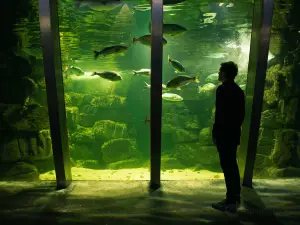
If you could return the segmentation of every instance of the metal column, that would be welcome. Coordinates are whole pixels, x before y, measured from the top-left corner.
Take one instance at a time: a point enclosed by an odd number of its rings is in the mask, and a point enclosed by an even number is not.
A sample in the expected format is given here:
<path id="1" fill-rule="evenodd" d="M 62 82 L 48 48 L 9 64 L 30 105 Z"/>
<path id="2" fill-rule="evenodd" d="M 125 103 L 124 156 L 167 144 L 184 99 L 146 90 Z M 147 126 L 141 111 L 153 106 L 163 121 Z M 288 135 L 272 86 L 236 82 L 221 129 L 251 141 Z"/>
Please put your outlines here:
<path id="1" fill-rule="evenodd" d="M 263 103 L 265 82 L 268 59 L 271 29 L 274 5 L 274 0 L 255 0 L 253 15 L 253 22 L 250 52 L 249 58 L 248 75 L 246 97 L 246 116 L 242 131 L 242 136 L 240 150 L 242 155 L 239 162 L 241 170 L 241 173 L 244 172 L 243 182 L 243 186 L 252 187 L 253 172 L 254 168 L 257 149 L 262 107 Z"/>
<path id="2" fill-rule="evenodd" d="M 150 190 L 157 190 L 160 186 L 160 179 L 161 157 L 161 141 L 162 111 L 162 57 L 163 45 L 162 41 L 163 29 L 163 0 L 152 0 L 152 14 L 151 18 L 152 22 L 152 36 L 151 59 L 151 112 L 150 125 L 151 129 L 150 134 L 151 135 L 150 140 L 151 144 L 150 151 L 150 165 L 151 169 L 150 180 Z"/>
<path id="3" fill-rule="evenodd" d="M 58 189 L 65 188 L 70 184 L 72 176 L 71 175 L 71 167 L 69 150 L 67 129 L 65 108 L 64 93 L 61 58 L 58 23 L 57 0 L 39 0 L 40 27 L 41 33 L 41 41 L 43 49 L 43 57 L 45 78 L 47 94 L 48 108 L 53 151 L 56 175 L 57 187 Z"/>

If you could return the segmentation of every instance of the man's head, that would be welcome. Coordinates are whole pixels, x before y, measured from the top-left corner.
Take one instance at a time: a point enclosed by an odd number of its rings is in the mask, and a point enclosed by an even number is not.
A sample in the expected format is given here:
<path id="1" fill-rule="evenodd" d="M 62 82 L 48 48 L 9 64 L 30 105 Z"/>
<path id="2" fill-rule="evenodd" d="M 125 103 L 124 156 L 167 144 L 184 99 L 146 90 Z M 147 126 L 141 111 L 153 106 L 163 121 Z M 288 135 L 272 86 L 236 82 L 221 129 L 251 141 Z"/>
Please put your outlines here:
<path id="1" fill-rule="evenodd" d="M 221 64 L 219 71 L 219 81 L 223 82 L 226 81 L 234 80 L 238 73 L 238 68 L 237 64 L 231 61 L 222 63 Z"/>

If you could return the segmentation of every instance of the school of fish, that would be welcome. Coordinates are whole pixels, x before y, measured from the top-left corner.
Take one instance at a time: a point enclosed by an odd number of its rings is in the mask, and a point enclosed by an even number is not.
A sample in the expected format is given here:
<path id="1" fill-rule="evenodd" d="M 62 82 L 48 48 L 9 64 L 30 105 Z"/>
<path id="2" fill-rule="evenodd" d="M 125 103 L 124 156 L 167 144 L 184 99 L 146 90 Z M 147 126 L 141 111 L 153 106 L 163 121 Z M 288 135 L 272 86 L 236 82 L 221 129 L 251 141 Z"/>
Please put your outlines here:
<path id="1" fill-rule="evenodd" d="M 181 90 L 181 88 L 193 82 L 199 84 L 199 80 L 197 76 L 191 76 L 177 73 L 185 73 L 186 71 L 185 67 L 179 60 L 175 59 L 168 55 L 168 61 L 174 70 L 176 76 L 168 81 L 166 85 L 162 83 L 162 91 L 163 89 L 162 99 L 175 102 L 184 100 L 180 95 L 167 92 L 171 90 Z M 97 4 L 82 0 L 76 1 L 76 7 L 80 7 L 86 5 L 95 10 L 100 11 L 110 10 L 123 4 L 121 0 L 101 0 L 96 3 Z M 122 54 L 128 51 L 129 46 L 123 45 L 110 45 L 98 50 L 93 51 L 95 60 L 98 60 L 100 56 L 105 57 Z M 184 33 L 188 30 L 179 24 L 163 24 L 163 46 L 168 43 L 164 36 L 177 36 Z M 113 71 L 104 71 L 100 72 L 93 72 L 91 76 L 97 76 L 112 82 L 116 82 L 124 80 L 119 73 Z M 146 34 L 138 37 L 133 37 L 132 44 L 139 42 L 144 45 L 151 47 L 152 43 L 151 27 L 151 23 L 149 23 L 149 30 L 150 34 Z M 80 76 L 84 76 L 84 71 L 77 67 L 71 66 L 67 66 L 65 72 L 65 78 L 71 75 Z M 203 86 L 205 88 L 214 88 L 216 82 L 218 82 L 218 73 L 215 73 L 208 76 L 205 80 L 208 84 Z M 151 69 L 143 68 L 138 70 L 132 70 L 133 76 L 139 76 L 147 78 L 151 78 Z M 164 5 L 171 5 L 183 2 L 186 0 L 164 0 Z M 223 57 L 224 53 L 215 53 L 217 54 L 206 56 L 207 57 L 214 58 Z M 151 88 L 151 85 L 145 82 L 144 90 Z M 233 7 L 233 2 L 225 6 L 228 7 Z M 222 3 L 218 3 L 221 8 L 224 4 Z"/>

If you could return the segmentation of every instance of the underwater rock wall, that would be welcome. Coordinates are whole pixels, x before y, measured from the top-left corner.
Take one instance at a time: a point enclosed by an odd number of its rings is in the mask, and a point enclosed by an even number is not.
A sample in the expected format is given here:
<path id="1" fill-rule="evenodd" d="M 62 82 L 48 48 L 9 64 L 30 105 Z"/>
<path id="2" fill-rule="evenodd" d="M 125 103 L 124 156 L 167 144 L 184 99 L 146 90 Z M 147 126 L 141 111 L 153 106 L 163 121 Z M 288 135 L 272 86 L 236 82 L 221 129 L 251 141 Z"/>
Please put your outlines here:
<path id="1" fill-rule="evenodd" d="M 140 133 L 149 131 L 149 125 L 138 119 L 138 116 L 144 115 L 139 112 L 143 107 L 148 108 L 150 103 L 147 101 L 138 102 L 125 93 L 122 97 L 114 93 L 108 94 L 83 92 L 71 83 L 73 82 L 71 79 L 67 81 L 67 90 L 65 96 L 70 145 L 70 149 L 73 166 L 97 169 L 117 169 L 124 168 L 149 167 L 149 146 L 141 138 Z M 199 86 L 199 93 L 197 85 L 189 85 L 183 88 L 181 94 L 184 97 L 182 102 L 163 101 L 162 124 L 162 169 L 176 169 L 189 168 L 198 170 L 203 169 L 208 169 L 219 170 L 218 156 L 212 142 L 211 133 L 214 116 L 214 107 L 216 84 L 208 83 Z M 131 87 L 136 89 L 135 95 L 138 95 L 139 88 Z M 151 139 L 148 134 L 147 139 Z M 131 104 L 134 100 L 135 104 Z"/>
<path id="2" fill-rule="evenodd" d="M 136 152 L 135 133 L 131 126 L 131 119 L 126 112 L 127 110 L 126 97 L 123 97 L 115 95 L 87 94 L 72 92 L 65 93 L 67 119 L 69 135 L 71 156 L 75 166 L 93 168 L 101 168 L 110 167 L 109 164 L 131 159 L 137 155 L 132 152 Z"/>
<path id="3" fill-rule="evenodd" d="M 17 29 L 15 25 L 26 19 L 34 23 L 38 21 L 38 8 L 37 1 L 25 1 L 17 0 L 5 4 L 8 19 L 3 29 L 5 41 L 2 47 L 1 64 L 0 101 L 0 179 L 19 179 L 34 180 L 39 179 L 39 174 L 53 169 L 52 149 L 50 137 L 46 95 L 41 48 L 31 43 L 39 43 L 40 32 L 32 33 L 27 28 Z M 288 0 L 283 4 L 281 0 L 276 0 L 270 49 L 275 58 L 269 61 L 266 81 L 264 101 L 255 170 L 255 176 L 300 176 L 300 111 L 300 59 L 299 30 L 300 24 L 298 17 L 300 2 L 296 0 Z M 132 89 L 134 85 L 107 95 L 82 93 L 65 84 L 66 95 L 65 100 L 72 161 L 74 166 L 97 169 L 113 169 L 143 167 L 149 167 L 149 154 L 144 147 L 149 143 L 139 143 L 141 129 L 137 126 L 144 126 L 143 130 L 147 131 L 147 125 L 143 124 L 142 119 L 129 116 L 132 109 L 126 94 L 127 89 Z M 201 84 L 198 88 L 193 85 L 183 88 L 180 94 L 184 100 L 180 102 L 163 102 L 163 125 L 162 130 L 163 142 L 162 169 L 170 169 L 193 168 L 197 170 L 204 169 L 214 170 L 219 167 L 218 157 L 211 139 L 211 132 L 214 115 L 214 105 L 216 84 L 208 82 Z M 240 84 L 245 84 L 246 76 L 239 76 Z"/>
<path id="4" fill-rule="evenodd" d="M 31 55 L 27 54 L 25 50 L 30 43 L 31 37 L 27 29 L 19 29 L 15 26 L 25 19 L 34 22 L 38 20 L 37 2 L 25 1 L 15 1 L 5 4 L 6 9 L 4 11 L 6 18 L 2 37 L 5 38 L 5 46 L 2 46 L 1 61 L 0 105 L 0 180 L 35 180 L 39 179 L 39 173 L 47 167 L 52 167 L 53 162 L 52 157 L 52 147 L 49 126 L 49 122 L 46 101 L 46 91 L 43 92 L 44 86 L 43 65 L 41 60 Z M 35 36 L 32 38 L 40 38 Z"/>
<path id="5" fill-rule="evenodd" d="M 264 101 L 264 110 L 262 113 L 260 135 L 258 145 L 258 153 L 256 158 L 255 171 L 255 175 L 259 177 L 300 177 L 300 75 L 300 25 L 299 18 L 300 2 L 292 0 L 283 1 L 277 0 L 275 4 L 275 9 L 273 19 L 273 23 L 271 36 L 270 51 L 276 57 L 269 62 L 266 79 Z"/>

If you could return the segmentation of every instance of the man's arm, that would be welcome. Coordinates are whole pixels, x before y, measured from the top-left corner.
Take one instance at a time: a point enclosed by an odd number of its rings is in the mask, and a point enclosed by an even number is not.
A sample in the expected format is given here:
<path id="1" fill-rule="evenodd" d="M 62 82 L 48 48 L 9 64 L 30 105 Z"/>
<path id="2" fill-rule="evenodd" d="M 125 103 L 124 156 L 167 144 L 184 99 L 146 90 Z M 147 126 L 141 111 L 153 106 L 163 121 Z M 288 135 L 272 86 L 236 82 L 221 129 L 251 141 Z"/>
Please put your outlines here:
<path id="1" fill-rule="evenodd" d="M 223 87 L 221 86 L 219 86 L 216 91 L 216 96 L 215 113 L 215 118 L 213 126 L 212 133 L 214 144 L 215 142 L 216 136 L 218 129 L 218 127 L 221 121 L 220 122 L 220 117 L 221 117 L 223 112 L 221 111 L 223 110 L 222 107 L 223 101 L 222 97 L 224 96 L 222 92 L 223 92 Z"/>

